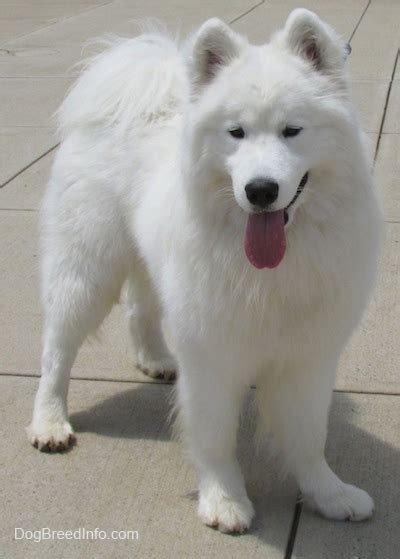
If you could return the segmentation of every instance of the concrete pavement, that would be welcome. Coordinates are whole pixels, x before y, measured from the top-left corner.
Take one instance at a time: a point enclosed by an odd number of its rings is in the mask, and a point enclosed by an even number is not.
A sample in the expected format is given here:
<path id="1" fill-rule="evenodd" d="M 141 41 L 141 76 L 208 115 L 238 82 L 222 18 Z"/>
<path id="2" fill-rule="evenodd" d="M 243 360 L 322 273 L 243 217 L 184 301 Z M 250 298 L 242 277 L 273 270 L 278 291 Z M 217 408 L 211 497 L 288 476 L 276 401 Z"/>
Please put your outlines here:
<path id="1" fill-rule="evenodd" d="M 110 32 L 133 35 L 135 27 L 131 20 L 149 16 L 163 20 L 172 28 L 186 32 L 210 16 L 220 16 L 256 43 L 265 41 L 299 2 L 292 0 L 202 0 L 150 0 L 145 3 L 134 0 L 0 0 L 0 186 L 0 363 L 1 439 L 0 454 L 2 505 L 0 513 L 0 557 L 166 557 L 249 557 L 322 559 L 394 559 L 399 557 L 400 485 L 400 379 L 398 373 L 399 352 L 400 204 L 399 186 L 400 120 L 400 69 L 396 63 L 400 40 L 400 4 L 394 0 L 302 0 L 301 5 L 317 12 L 352 41 L 353 52 L 350 59 L 354 96 L 376 155 L 376 173 L 383 196 L 388 231 L 378 284 L 364 319 L 341 362 L 331 416 L 328 456 L 342 478 L 368 490 L 376 500 L 377 511 L 371 522 L 360 524 L 330 523 L 296 505 L 297 490 L 292 480 L 279 478 L 279 465 L 268 459 L 266 449 L 257 452 L 250 438 L 255 424 L 250 395 L 240 436 L 240 456 L 258 517 L 250 533 L 240 537 L 224 536 L 202 526 L 196 517 L 195 476 L 180 444 L 173 440 L 167 420 L 171 385 L 153 381 L 135 370 L 122 309 L 115 308 L 104 327 L 101 344 L 84 344 L 73 370 L 70 401 L 72 421 L 79 435 L 79 444 L 72 452 L 55 456 L 42 455 L 29 446 L 22 428 L 29 422 L 39 366 L 41 315 L 37 284 L 38 253 L 37 238 L 38 210 L 56 145 L 52 116 L 76 73 L 71 66 L 81 58 L 82 46 L 88 38 Z M 16 526 L 30 530 L 46 527 L 59 530 L 100 529 L 138 532 L 139 540 L 49 541 L 14 540 Z"/>

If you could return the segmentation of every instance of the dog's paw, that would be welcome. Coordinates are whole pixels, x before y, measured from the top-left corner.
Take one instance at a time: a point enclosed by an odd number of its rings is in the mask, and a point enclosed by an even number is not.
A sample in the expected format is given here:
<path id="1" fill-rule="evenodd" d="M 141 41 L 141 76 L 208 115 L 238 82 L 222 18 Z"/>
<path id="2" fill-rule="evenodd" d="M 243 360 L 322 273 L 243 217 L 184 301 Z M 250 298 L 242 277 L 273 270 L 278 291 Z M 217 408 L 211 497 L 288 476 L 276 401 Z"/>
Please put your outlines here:
<path id="1" fill-rule="evenodd" d="M 198 513 L 202 521 L 208 526 L 215 528 L 224 533 L 242 533 L 249 528 L 254 514 L 254 509 L 249 499 L 244 494 L 241 498 L 222 495 L 219 491 L 209 492 L 206 496 L 200 494 Z"/>
<path id="2" fill-rule="evenodd" d="M 33 422 L 26 429 L 27 434 L 30 441 L 33 446 L 43 452 L 59 452 L 64 451 L 76 444 L 76 437 L 71 426 L 68 422 L 59 423 L 43 422 L 39 423 Z"/>
<path id="3" fill-rule="evenodd" d="M 315 495 L 311 498 L 305 498 L 312 508 L 317 510 L 328 519 L 341 520 L 361 521 L 371 517 L 374 510 L 374 503 L 371 497 L 364 491 L 354 486 L 343 483 L 335 492 L 328 495 Z"/>
<path id="4" fill-rule="evenodd" d="M 149 377 L 157 379 L 163 379 L 169 381 L 175 380 L 177 371 L 177 364 L 175 360 L 172 356 L 168 356 L 162 358 L 153 360 L 151 359 L 140 359 L 135 365 L 136 367 Z"/>

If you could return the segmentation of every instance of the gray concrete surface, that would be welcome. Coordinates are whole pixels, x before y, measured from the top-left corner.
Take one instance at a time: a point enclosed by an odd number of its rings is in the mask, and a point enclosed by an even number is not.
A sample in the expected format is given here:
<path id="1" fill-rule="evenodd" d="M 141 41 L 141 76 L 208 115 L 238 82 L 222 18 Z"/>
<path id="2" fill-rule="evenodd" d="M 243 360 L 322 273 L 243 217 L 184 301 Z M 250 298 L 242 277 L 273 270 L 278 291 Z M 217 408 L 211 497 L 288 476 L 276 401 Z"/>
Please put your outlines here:
<path id="1" fill-rule="evenodd" d="M 64 455 L 50 456 L 38 453 L 27 444 L 23 428 L 29 421 L 39 366 L 41 315 L 38 293 L 38 210 L 56 145 L 52 116 L 77 70 L 70 67 L 81 58 L 85 40 L 108 32 L 134 34 L 138 17 L 156 17 L 184 33 L 211 15 L 220 16 L 256 43 L 264 42 L 299 2 L 295 0 L 149 0 L 0 0 L 0 283 L 0 404 L 2 409 L 0 456 L 2 506 L 0 510 L 0 557 L 218 557 L 248 557 L 322 559 L 394 559 L 399 557 L 400 400 L 399 355 L 400 202 L 399 189 L 400 118 L 400 72 L 396 58 L 400 43 L 400 3 L 395 0 L 305 0 L 299 4 L 314 10 L 351 40 L 353 51 L 350 62 L 354 98 L 376 154 L 376 174 L 382 194 L 388 232 L 377 285 L 365 317 L 341 360 L 332 410 L 327 454 L 339 473 L 348 481 L 365 487 L 374 497 L 378 508 L 372 521 L 359 525 L 327 522 L 295 504 L 297 492 L 292 479 L 281 480 L 278 465 L 263 447 L 258 453 L 251 439 L 255 418 L 249 396 L 240 436 L 240 455 L 258 516 L 250 533 L 240 537 L 227 537 L 202 526 L 196 518 L 195 475 L 179 443 L 173 440 L 167 417 L 172 386 L 152 381 L 133 368 L 133 358 L 122 309 L 117 306 L 103 328 L 102 343 L 85 343 L 74 367 L 70 401 L 72 420 L 80 438 L 78 446 Z M 41 541 L 14 540 L 14 528 L 25 528 L 131 530 L 138 530 L 139 541 Z"/>

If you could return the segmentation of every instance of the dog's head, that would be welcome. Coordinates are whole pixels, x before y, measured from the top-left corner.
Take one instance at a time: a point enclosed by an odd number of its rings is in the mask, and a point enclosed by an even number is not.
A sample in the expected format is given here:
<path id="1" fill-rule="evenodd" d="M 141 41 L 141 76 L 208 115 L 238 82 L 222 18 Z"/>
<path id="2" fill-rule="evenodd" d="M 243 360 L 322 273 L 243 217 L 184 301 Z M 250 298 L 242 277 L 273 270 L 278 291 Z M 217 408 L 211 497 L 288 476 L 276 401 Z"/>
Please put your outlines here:
<path id="1" fill-rule="evenodd" d="M 352 118 L 351 106 L 348 99 L 345 61 L 349 48 L 332 29 L 311 12 L 298 8 L 291 13 L 283 29 L 274 36 L 269 44 L 257 47 L 253 46 L 218 19 L 208 20 L 193 37 L 190 53 L 190 73 L 192 97 L 188 119 L 191 147 L 191 165 L 210 203 L 210 190 L 220 199 L 226 195 L 233 204 L 233 198 L 248 222 L 246 238 L 246 252 L 251 262 L 258 267 L 275 267 L 283 257 L 285 239 L 284 228 L 290 225 L 297 209 L 307 198 L 304 194 L 315 173 L 325 166 L 336 164 L 333 154 L 344 152 L 343 140 Z"/>

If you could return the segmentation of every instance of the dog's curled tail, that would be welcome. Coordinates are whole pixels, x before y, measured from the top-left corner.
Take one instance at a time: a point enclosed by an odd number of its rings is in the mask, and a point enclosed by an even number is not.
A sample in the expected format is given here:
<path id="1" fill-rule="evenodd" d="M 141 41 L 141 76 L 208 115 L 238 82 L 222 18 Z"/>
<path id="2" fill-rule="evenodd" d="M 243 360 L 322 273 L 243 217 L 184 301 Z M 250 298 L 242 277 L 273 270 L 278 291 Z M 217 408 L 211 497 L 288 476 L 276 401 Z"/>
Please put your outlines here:
<path id="1" fill-rule="evenodd" d="M 101 41 L 108 48 L 87 61 L 80 76 L 71 89 L 57 113 L 60 135 L 64 137 L 74 130 L 96 126 L 100 127 L 114 125 L 125 130 L 142 122 L 156 122 L 168 119 L 181 112 L 187 93 L 187 80 L 184 62 L 176 41 L 162 32 L 152 32 L 143 34 L 133 39 L 114 37 Z"/>

